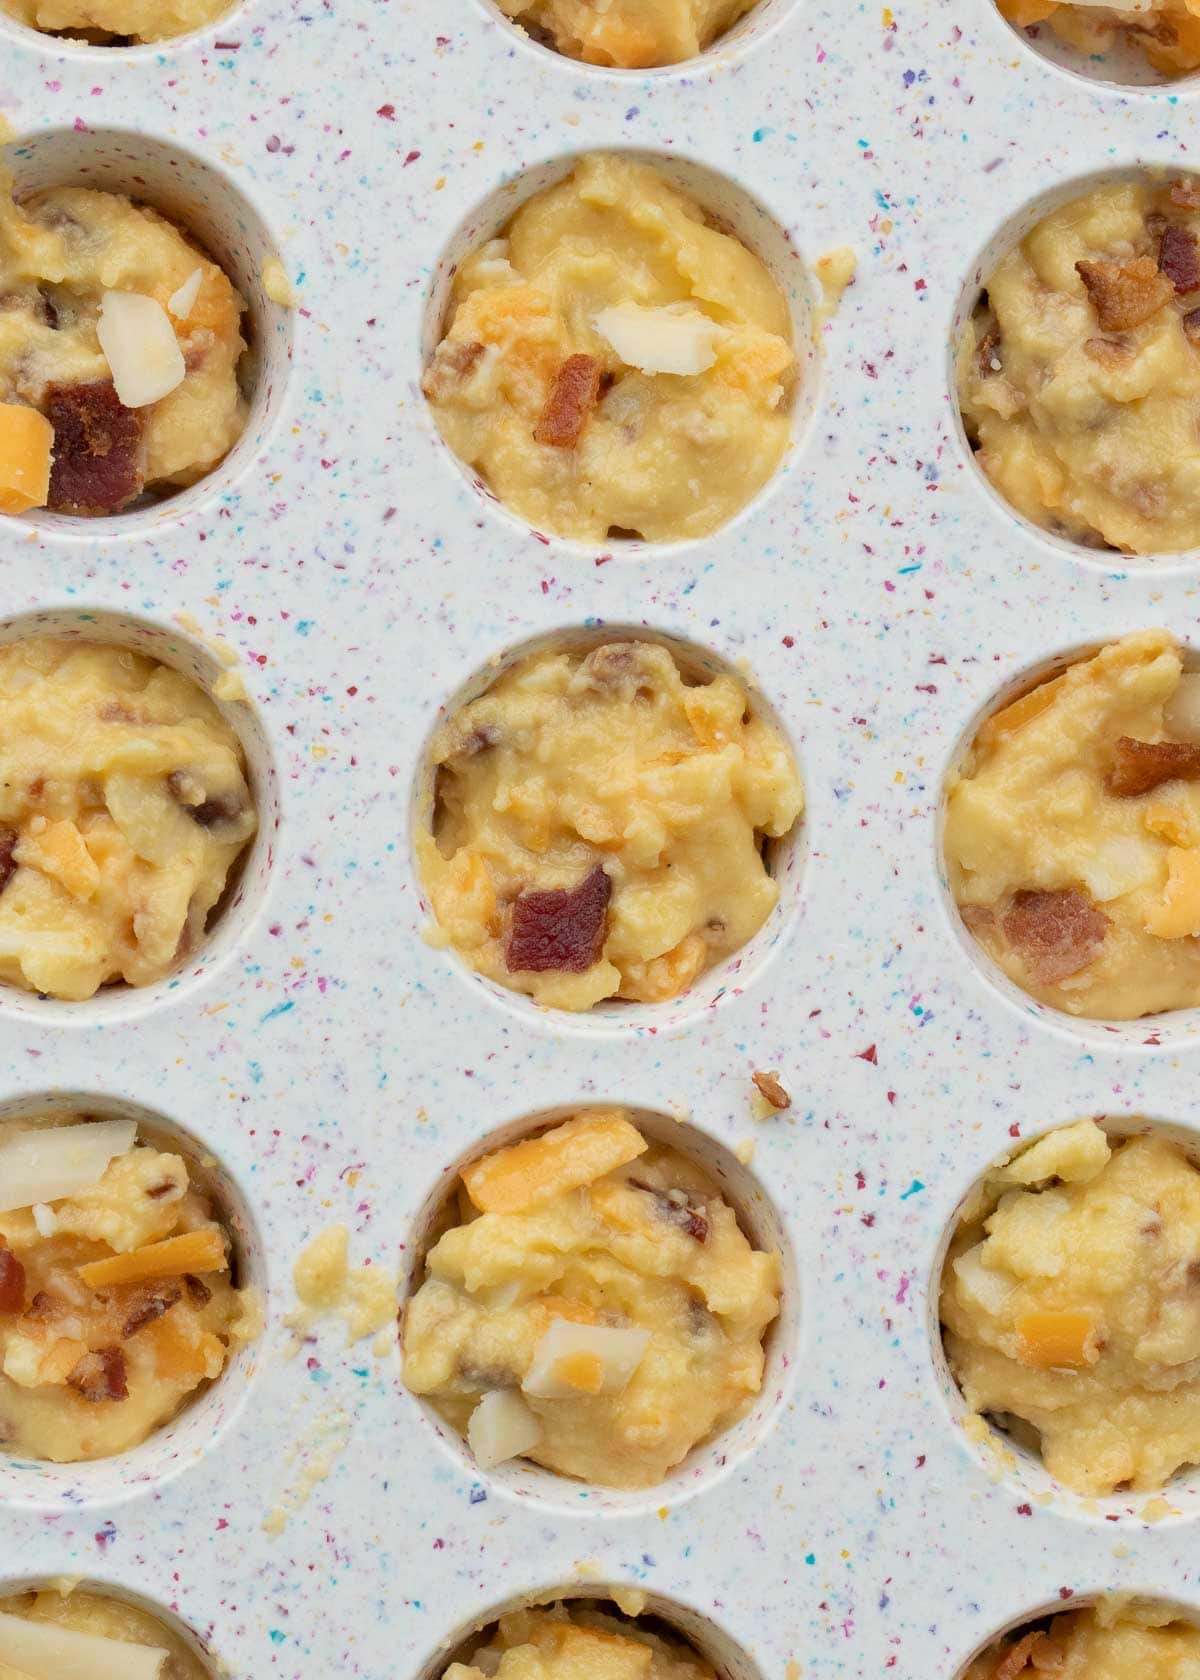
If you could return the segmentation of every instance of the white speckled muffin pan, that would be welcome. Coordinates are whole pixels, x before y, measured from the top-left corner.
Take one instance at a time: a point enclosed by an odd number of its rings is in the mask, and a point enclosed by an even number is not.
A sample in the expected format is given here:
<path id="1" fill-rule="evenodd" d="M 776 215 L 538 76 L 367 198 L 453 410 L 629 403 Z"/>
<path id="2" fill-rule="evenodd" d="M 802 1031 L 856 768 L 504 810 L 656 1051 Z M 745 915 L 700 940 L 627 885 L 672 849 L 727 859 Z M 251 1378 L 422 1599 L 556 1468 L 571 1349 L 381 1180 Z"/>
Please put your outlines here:
<path id="1" fill-rule="evenodd" d="M 433 1680 L 466 1633 L 522 1593 L 639 1586 L 736 1680 L 845 1675 L 953 1680 L 980 1643 L 1031 1614 L 1112 1589 L 1157 1593 L 1200 1615 L 1200 1480 L 1185 1476 L 1161 1501 L 1082 1502 L 1054 1487 L 1036 1463 L 971 1445 L 938 1349 L 934 1282 L 948 1224 L 966 1187 L 1013 1140 L 1086 1114 L 1165 1121 L 1195 1140 L 1200 1023 L 1187 1015 L 1112 1029 L 1047 1015 L 982 968 L 948 907 L 937 860 L 943 772 L 982 709 L 1027 672 L 1065 652 L 1157 623 L 1200 645 L 1200 555 L 1131 561 L 1076 550 L 1021 525 L 985 486 L 965 450 L 949 385 L 948 343 L 987 252 L 1042 196 L 1110 169 L 1194 164 L 1197 86 L 1116 87 L 1112 65 L 1069 70 L 1011 31 L 987 0 L 769 0 L 724 46 L 675 71 L 606 74 L 529 43 L 481 0 L 351 0 L 308 6 L 251 0 L 209 30 L 161 48 L 90 49 L 0 25 L 0 107 L 18 136 L 5 150 L 25 187 L 69 179 L 125 188 L 192 224 L 249 297 L 255 340 L 253 423 L 227 463 L 186 495 L 114 520 L 0 520 L 0 635 L 38 629 L 126 637 L 212 682 L 231 643 L 255 705 L 231 708 L 246 741 L 264 824 L 233 901 L 195 965 L 165 985 L 77 1005 L 0 995 L 0 1114 L 55 1098 L 148 1117 L 212 1157 L 248 1276 L 268 1294 L 269 1331 L 178 1424 L 126 1459 L 72 1469 L 0 1462 L 0 1590 L 68 1574 L 174 1614 L 234 1676 Z M 518 1465 L 484 1476 L 400 1384 L 398 1352 L 345 1347 L 336 1321 L 287 1361 L 291 1263 L 307 1238 L 336 1220 L 351 1226 L 354 1257 L 408 1273 L 440 1185 L 461 1159 L 528 1119 L 594 1100 L 628 1103 L 722 1171 L 751 1231 L 783 1246 L 787 1287 L 762 1400 L 745 1423 L 646 1495 L 610 1495 Z M 777 852 L 781 907 L 751 948 L 676 1005 L 563 1018 L 491 989 L 425 941 L 409 831 L 425 796 L 421 753 L 441 706 L 531 640 L 610 625 L 682 639 L 697 658 L 744 663 L 795 743 L 809 794 L 804 833 Z M 815 322 L 814 258 L 842 243 L 856 248 L 859 278 L 817 337 L 786 467 L 733 526 L 705 541 L 592 549 L 535 535 L 478 490 L 439 443 L 418 386 L 454 259 L 581 151 L 624 146 L 663 164 L 762 253 L 789 292 L 799 333 Z M 766 1122 L 752 1116 L 751 1071 L 778 1068 L 794 1106 Z M 261 262 L 277 250 L 298 288 L 294 314 L 266 298 Z"/>

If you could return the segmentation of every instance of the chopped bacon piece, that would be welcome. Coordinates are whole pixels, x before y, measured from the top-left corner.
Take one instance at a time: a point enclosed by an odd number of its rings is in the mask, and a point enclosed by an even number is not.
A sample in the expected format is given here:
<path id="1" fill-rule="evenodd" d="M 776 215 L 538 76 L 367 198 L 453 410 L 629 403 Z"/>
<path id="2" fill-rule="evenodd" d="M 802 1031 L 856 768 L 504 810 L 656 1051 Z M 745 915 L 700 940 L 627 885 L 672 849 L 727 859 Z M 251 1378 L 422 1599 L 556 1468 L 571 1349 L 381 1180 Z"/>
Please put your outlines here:
<path id="1" fill-rule="evenodd" d="M 709 1224 L 705 1213 L 691 1204 L 683 1190 L 663 1191 L 637 1178 L 629 1178 L 630 1186 L 648 1195 L 654 1199 L 658 1216 L 681 1229 L 694 1240 L 702 1244 L 706 1242 L 709 1234 Z"/>
<path id="2" fill-rule="evenodd" d="M 202 1280 L 193 1274 L 184 1274 L 183 1281 L 190 1299 L 197 1306 L 205 1306 L 212 1298 L 212 1291 Z"/>
<path id="3" fill-rule="evenodd" d="M 1181 207 L 1191 209 L 1200 209 L 1200 178 L 1189 178 L 1185 177 L 1172 184 L 1169 190 L 1169 197 L 1172 203 Z"/>
<path id="4" fill-rule="evenodd" d="M 22 1263 L 0 1238 L 0 1313 L 19 1314 L 24 1310 L 25 1272 Z"/>
<path id="5" fill-rule="evenodd" d="M 572 889 L 522 892 L 514 903 L 505 957 L 510 972 L 537 972 L 554 971 L 583 973 L 599 959 L 603 946 L 612 881 L 597 863 L 580 884 Z"/>
<path id="6" fill-rule="evenodd" d="M 765 1100 L 777 1111 L 783 1111 L 790 1107 L 791 1098 L 776 1076 L 769 1072 L 756 1071 L 751 1074 L 753 1082 Z"/>
<path id="7" fill-rule="evenodd" d="M 1046 1635 L 1039 1630 L 1025 1635 L 1015 1644 L 1007 1648 L 1002 1654 L 993 1674 L 992 1680 L 1015 1680 L 1028 1668 L 1037 1649 L 1046 1639 Z"/>
<path id="8" fill-rule="evenodd" d="M 168 789 L 191 818 L 202 827 L 210 829 L 224 822 L 232 822 L 242 815 L 244 806 L 239 793 L 233 790 L 192 803 L 188 796 L 190 791 L 194 800 L 196 794 L 204 790 L 189 772 L 176 770 L 169 773 L 166 779 Z"/>
<path id="9" fill-rule="evenodd" d="M 1185 295 L 1200 289 L 1200 247 L 1194 234 L 1188 229 L 1172 224 L 1164 229 L 1160 242 L 1158 264 L 1160 271 L 1172 284 L 1177 295 Z"/>
<path id="10" fill-rule="evenodd" d="M 128 1396 L 126 1359 L 120 1347 L 113 1346 L 83 1354 L 65 1379 L 69 1386 L 77 1390 L 84 1400 L 94 1403 L 125 1400 Z"/>
<path id="11" fill-rule="evenodd" d="M 979 343 L 976 351 L 978 374 L 983 378 L 991 377 L 1003 369 L 999 353 L 1001 337 L 998 327 L 993 325 L 988 328 Z"/>
<path id="12" fill-rule="evenodd" d="M 182 1285 L 172 1282 L 165 1281 L 142 1289 L 134 1299 L 121 1331 L 122 1340 L 127 1340 L 144 1327 L 165 1315 L 182 1297 Z"/>
<path id="13" fill-rule="evenodd" d="M 1173 294 L 1172 284 L 1160 270 L 1152 257 L 1144 256 L 1124 261 L 1078 261 L 1075 266 L 1087 290 L 1103 331 L 1124 331 L 1139 326 L 1163 307 Z"/>
<path id="14" fill-rule="evenodd" d="M 600 392 L 600 365 L 595 358 L 585 354 L 574 354 L 566 359 L 559 368 L 548 399 L 533 433 L 535 440 L 544 445 L 557 448 L 573 448 L 577 446 L 591 412 L 598 400 Z"/>
<path id="15" fill-rule="evenodd" d="M 1003 929 L 1009 941 L 1018 951 L 1035 981 L 1050 984 L 1062 981 L 1088 965 L 1104 941 L 1109 920 L 1083 891 L 1073 888 L 1051 891 L 1021 890 L 1014 895 L 1011 906 L 1003 918 Z"/>
<path id="16" fill-rule="evenodd" d="M 1197 779 L 1200 775 L 1200 745 L 1167 741 L 1152 743 L 1122 735 L 1117 741 L 1115 759 L 1105 781 L 1106 790 L 1117 797 L 1134 797 L 1151 791 L 1163 783 L 1175 779 Z"/>
<path id="17" fill-rule="evenodd" d="M 128 409 L 120 401 L 111 380 L 91 383 L 52 385 L 47 388 L 45 413 L 54 431 L 54 450 L 47 506 L 54 510 L 74 514 L 112 514 L 120 511 L 139 496 L 143 486 L 141 451 L 143 424 L 141 411 Z"/>
<path id="18" fill-rule="evenodd" d="M 2 893 L 18 867 L 13 856 L 19 838 L 18 831 L 7 825 L 0 825 L 0 893 Z"/>
<path id="19" fill-rule="evenodd" d="M 483 343 L 446 339 L 438 346 L 422 380 L 422 390 L 428 399 L 435 402 L 445 400 L 456 386 L 464 384 L 470 377 L 484 353 Z"/>

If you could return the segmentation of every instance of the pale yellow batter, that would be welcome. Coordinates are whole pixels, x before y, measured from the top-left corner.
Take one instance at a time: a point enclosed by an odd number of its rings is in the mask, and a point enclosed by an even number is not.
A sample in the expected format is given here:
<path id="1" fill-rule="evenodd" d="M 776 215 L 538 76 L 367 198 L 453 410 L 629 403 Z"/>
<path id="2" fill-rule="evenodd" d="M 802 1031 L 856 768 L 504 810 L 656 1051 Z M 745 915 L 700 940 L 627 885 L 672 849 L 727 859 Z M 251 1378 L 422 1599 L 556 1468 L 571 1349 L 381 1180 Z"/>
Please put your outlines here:
<path id="1" fill-rule="evenodd" d="M 1113 1599 L 1089 1608 L 1053 1616 L 998 1641 L 971 1664 L 963 1680 L 1036 1680 L 1050 1674 L 1057 1680 L 1193 1680 L 1200 1667 L 1200 1628 L 1177 1618 L 1172 1610 L 1141 1601 Z"/>
<path id="2" fill-rule="evenodd" d="M 998 0 L 1001 13 L 1020 28 L 1046 21 L 1059 37 L 1088 55 L 1103 55 L 1124 39 L 1138 47 L 1153 67 L 1168 77 L 1200 68 L 1200 3 L 1196 0 L 1130 0 L 1124 5 L 1115 5 L 1109 0 L 1094 4 L 1078 3 L 1074 0 Z"/>
<path id="3" fill-rule="evenodd" d="M 1035 524 L 1086 545 L 1138 554 L 1182 551 L 1200 543 L 1200 177 L 1106 184 L 1046 216 L 995 268 L 960 341 L 957 378 L 962 417 L 981 467 L 1003 497 Z"/>
<path id="4" fill-rule="evenodd" d="M 711 1178 L 685 1155 L 646 1141 L 624 1110 L 588 1110 L 538 1136 L 515 1144 L 467 1167 L 450 1224 L 427 1254 L 425 1279 L 407 1304 L 403 1329 L 404 1381 L 470 1441 L 482 1468 L 521 1455 L 560 1473 L 611 1488 L 641 1488 L 661 1482 L 692 1448 L 718 1435 L 746 1413 L 763 1385 L 763 1334 L 779 1310 L 779 1256 L 754 1250 Z"/>
<path id="5" fill-rule="evenodd" d="M 166 666 L 117 646 L 32 638 L 0 646 L 0 980 L 33 991 L 78 1001 L 115 980 L 141 986 L 164 977 L 195 950 L 257 823 L 237 734 L 194 682 Z"/>
<path id="6" fill-rule="evenodd" d="M 1200 676 L 1183 670 L 1181 648 L 1165 630 L 1134 633 L 1038 686 L 987 720 L 948 786 L 944 844 L 950 890 L 973 937 L 1023 991 L 1069 1014 L 1120 1020 L 1200 1005 Z"/>
<path id="7" fill-rule="evenodd" d="M 675 64 L 696 56 L 749 10 L 754 0 L 559 0 L 557 0 L 499 0 L 503 11 L 537 38 L 543 38 L 563 54 L 589 63 L 624 68 L 642 68 Z"/>
<path id="8" fill-rule="evenodd" d="M 743 685 L 728 672 L 699 684 L 682 673 L 669 649 L 647 641 L 536 653 L 516 663 L 439 730 L 431 752 L 438 778 L 432 831 L 423 828 L 416 840 L 422 879 L 443 938 L 479 972 L 550 1007 L 582 1010 L 607 997 L 659 1002 L 684 993 L 702 972 L 746 943 L 760 929 L 779 897 L 762 859 L 763 840 L 787 834 L 800 817 L 804 798 L 795 765 L 780 732 L 758 715 Z"/>
<path id="9" fill-rule="evenodd" d="M 232 1351 L 258 1334 L 261 1306 L 253 1290 L 237 1290 L 230 1277 L 230 1239 L 184 1157 L 126 1127 L 122 1136 L 110 1138 L 112 1124 L 61 1112 L 0 1123 L 0 1205 L 26 1193 L 39 1199 L 0 1211 L 0 1450 L 15 1457 L 63 1462 L 109 1457 L 137 1446 L 221 1374 Z M 97 1149 L 104 1138 L 94 1181 L 72 1190 L 80 1175 L 63 1148 Z"/>
<path id="10" fill-rule="evenodd" d="M 248 410 L 238 384 L 237 366 L 246 348 L 238 325 L 245 305 L 224 272 L 172 223 L 123 196 L 89 188 L 60 187 L 15 204 L 11 176 L 0 171 L 0 512 L 18 513 L 39 505 L 74 514 L 117 513 L 147 492 L 161 495 L 199 480 L 222 460 L 244 430 Z M 144 375 L 162 372 L 162 384 L 144 386 Z M 30 420 L 29 409 L 45 418 L 46 426 Z M 131 306 L 138 314 L 122 326 Z"/>
<path id="11" fill-rule="evenodd" d="M 537 529 L 591 541 L 615 534 L 668 542 L 707 534 L 727 521 L 767 482 L 789 446 L 791 397 L 797 376 L 788 305 L 763 263 L 650 166 L 618 154 L 581 158 L 570 177 L 530 198 L 503 232 L 464 262 L 455 277 L 447 332 L 425 373 L 424 388 L 443 438 L 505 504 Z"/>
<path id="12" fill-rule="evenodd" d="M 577 1600 L 545 1609 L 524 1609 L 507 1613 L 467 1660 L 451 1663 L 442 1680 L 715 1680 L 714 1670 L 688 1645 L 632 1618 L 617 1615 L 613 1607 L 600 1601 Z"/>
<path id="13" fill-rule="evenodd" d="M 221 17 L 229 8 L 229 0 L 0 0 L 0 7 L 19 22 L 42 32 L 82 39 L 94 44 L 118 46 L 171 39 L 201 28 Z"/>
<path id="14" fill-rule="evenodd" d="M 1161 1133 L 1111 1142 L 1096 1121 L 1084 1120 L 1050 1133 L 991 1172 L 968 1204 L 952 1242 L 942 1280 L 941 1309 L 947 1355 L 971 1410 L 1002 1419 L 1041 1455 L 1051 1475 L 1077 1493 L 1099 1496 L 1127 1487 L 1142 1491 L 1161 1489 L 1179 1468 L 1200 1462 L 1200 1167 Z"/>
<path id="15" fill-rule="evenodd" d="M 0 1598 L 0 1618 L 17 1618 L 39 1629 L 39 1646 L 26 1657 L 35 1680 L 46 1675 L 87 1674 L 113 1680 L 123 1675 L 140 1680 L 209 1680 L 209 1670 L 183 1638 L 152 1613 L 113 1597 L 65 1582 L 40 1591 Z M 22 1672 L 0 1662 L 0 1675 L 6 1680 L 23 1680 Z M 56 1650 L 53 1637 L 60 1629 L 69 1642 Z M 6 1621 L 0 1651 L 12 1637 Z M 69 1643 L 78 1639 L 95 1642 L 90 1645 Z M 134 1663 L 130 1646 L 140 1648 Z M 24 1643 L 19 1629 L 15 1638 Z"/>

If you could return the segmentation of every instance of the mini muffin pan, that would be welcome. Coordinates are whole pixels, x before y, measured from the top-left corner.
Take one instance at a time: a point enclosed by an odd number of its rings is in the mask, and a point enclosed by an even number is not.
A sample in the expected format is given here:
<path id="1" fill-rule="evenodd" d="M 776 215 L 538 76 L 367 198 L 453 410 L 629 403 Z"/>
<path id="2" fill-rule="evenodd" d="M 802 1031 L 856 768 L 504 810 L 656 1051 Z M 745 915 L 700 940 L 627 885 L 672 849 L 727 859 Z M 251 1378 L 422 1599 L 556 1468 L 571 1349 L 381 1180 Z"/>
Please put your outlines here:
<path id="1" fill-rule="evenodd" d="M 119 518 L 88 522 L 45 516 L 0 521 L 0 633 L 123 637 L 213 684 L 231 647 L 251 704 L 223 702 L 245 741 L 263 823 L 207 945 L 168 983 L 75 1005 L 0 993 L 0 1113 L 62 1100 L 176 1130 L 206 1159 L 238 1238 L 242 1270 L 267 1296 L 268 1330 L 172 1428 L 123 1460 L 71 1468 L 0 1461 L 0 1592 L 68 1575 L 174 1615 L 210 1652 L 214 1674 L 434 1680 L 471 1630 L 523 1595 L 640 1590 L 736 1680 L 845 1675 L 955 1679 L 980 1645 L 1029 1616 L 1109 1590 L 1157 1594 L 1200 1616 L 1200 1478 L 1185 1475 L 1164 1494 L 1085 1503 L 1054 1486 L 1033 1460 L 969 1440 L 935 1329 L 938 1261 L 960 1197 L 1000 1152 L 1081 1114 L 1165 1123 L 1194 1143 L 1200 1014 L 1107 1027 L 1044 1012 L 984 967 L 948 901 L 938 858 L 945 773 L 986 707 L 1059 656 L 1155 623 L 1196 645 L 1200 555 L 1137 559 L 1074 549 L 1020 523 L 982 481 L 956 419 L 948 346 L 992 254 L 1041 206 L 1109 171 L 1194 163 L 1197 85 L 1127 86 L 1047 58 L 983 0 L 767 0 L 734 35 L 691 64 L 644 75 L 581 67 L 526 39 L 482 0 L 296 7 L 252 1 L 178 43 L 105 50 L 0 25 L 5 154 L 24 190 L 66 179 L 123 189 L 176 215 L 225 263 L 249 303 L 251 424 L 227 462 L 192 490 Z M 694 1453 L 664 1488 L 621 1497 L 515 1465 L 484 1475 L 400 1382 L 397 1338 L 350 1347 L 332 1319 L 290 1358 L 291 1265 L 306 1239 L 337 1221 L 350 1226 L 353 1259 L 394 1269 L 400 1294 L 454 1165 L 528 1122 L 593 1102 L 626 1104 L 725 1170 L 749 1230 L 781 1242 L 787 1283 L 761 1400 L 737 1432 Z M 802 832 L 777 852 L 781 905 L 754 945 L 673 1006 L 554 1016 L 491 988 L 421 936 L 428 919 L 411 858 L 429 736 L 445 706 L 531 643 L 609 628 L 647 632 L 744 671 L 793 742 L 808 792 Z M 791 456 L 756 501 L 713 538 L 672 546 L 619 541 L 594 549 L 531 532 L 470 480 L 439 440 L 419 388 L 455 260 L 582 151 L 618 147 L 655 160 L 758 250 L 790 297 L 804 371 Z M 858 277 L 830 319 L 822 315 L 815 259 L 842 244 L 857 251 Z M 755 1119 L 753 1071 L 779 1070 L 791 1109 Z M 262 268 L 278 254 L 295 285 L 294 312 L 270 300 Z"/>

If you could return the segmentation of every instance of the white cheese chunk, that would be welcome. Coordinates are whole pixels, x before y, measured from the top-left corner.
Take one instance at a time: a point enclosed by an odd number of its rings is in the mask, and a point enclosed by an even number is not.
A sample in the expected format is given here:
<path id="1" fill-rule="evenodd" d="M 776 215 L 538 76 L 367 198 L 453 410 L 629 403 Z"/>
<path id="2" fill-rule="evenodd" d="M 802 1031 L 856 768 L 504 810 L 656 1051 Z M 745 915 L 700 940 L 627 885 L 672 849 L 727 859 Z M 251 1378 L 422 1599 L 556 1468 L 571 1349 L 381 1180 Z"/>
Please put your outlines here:
<path id="1" fill-rule="evenodd" d="M 1164 708 L 1164 721 L 1168 736 L 1188 742 L 1200 742 L 1200 672 L 1185 672 Z"/>
<path id="2" fill-rule="evenodd" d="M 96 334 L 109 365 L 118 397 L 126 407 L 135 409 L 154 403 L 169 394 L 183 381 L 186 372 L 184 359 L 168 315 L 156 299 L 132 292 L 106 291 L 103 296 Z"/>
<path id="3" fill-rule="evenodd" d="M 625 303 L 607 308 L 594 317 L 594 328 L 611 346 L 621 361 L 648 374 L 698 375 L 711 367 L 716 358 L 714 345 L 725 329 L 698 310 L 688 305 L 671 305 L 651 308 Z"/>
<path id="4" fill-rule="evenodd" d="M 580 1324 L 564 1319 L 555 1319 L 537 1344 L 529 1370 L 521 1386 L 526 1393 L 543 1398 L 577 1398 L 582 1395 L 619 1393 L 625 1388 L 644 1355 L 650 1339 L 649 1331 Z"/>
<path id="5" fill-rule="evenodd" d="M 198 297 L 203 280 L 203 269 L 198 265 L 168 300 L 168 309 L 171 315 L 180 320 L 185 320 L 189 317 Z"/>
<path id="6" fill-rule="evenodd" d="M 966 1251 L 954 1261 L 953 1266 L 961 1293 L 967 1300 L 978 1305 L 993 1316 L 1000 1316 L 1016 1285 L 1012 1278 L 1001 1272 L 988 1268 L 983 1261 L 983 1245 L 982 1241 Z"/>
<path id="7" fill-rule="evenodd" d="M 484 1395 L 471 1415 L 468 1426 L 468 1443 L 479 1467 L 486 1470 L 526 1453 L 537 1444 L 541 1436 L 541 1427 L 538 1419 L 515 1390 L 495 1390 Z"/>
<path id="8" fill-rule="evenodd" d="M 57 1217 L 53 1209 L 44 1203 L 39 1202 L 32 1205 L 32 1213 L 35 1225 L 40 1235 L 44 1240 L 54 1235 L 57 1229 Z"/>
<path id="9" fill-rule="evenodd" d="M 126 1153 L 133 1145 L 137 1130 L 133 1121 L 112 1120 L 23 1132 L 0 1147 L 0 1212 L 56 1201 L 98 1183 L 113 1158 Z"/>
<path id="10" fill-rule="evenodd" d="M 164 1648 L 143 1646 L 99 1635 L 79 1633 L 49 1622 L 30 1621 L 0 1612 L 0 1661 L 36 1680 L 159 1680 L 170 1653 Z"/>

